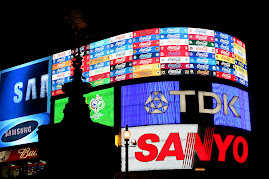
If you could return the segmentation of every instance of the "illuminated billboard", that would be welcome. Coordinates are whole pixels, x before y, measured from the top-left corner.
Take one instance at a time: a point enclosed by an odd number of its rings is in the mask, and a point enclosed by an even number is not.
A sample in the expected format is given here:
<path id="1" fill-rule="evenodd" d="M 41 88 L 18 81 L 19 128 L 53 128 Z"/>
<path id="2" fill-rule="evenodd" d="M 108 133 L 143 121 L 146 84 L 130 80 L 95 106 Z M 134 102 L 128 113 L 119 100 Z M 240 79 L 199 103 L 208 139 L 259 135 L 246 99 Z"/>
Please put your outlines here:
<path id="1" fill-rule="evenodd" d="M 172 81 L 166 81 L 164 82 L 158 82 L 146 83 L 124 86 L 121 87 L 121 126 L 125 126 L 126 124 L 131 127 L 134 126 L 151 125 L 156 124 L 163 124 L 180 123 L 180 96 L 171 96 L 168 91 L 175 90 L 179 90 L 179 83 Z"/>
<path id="2" fill-rule="evenodd" d="M 214 123 L 215 125 L 219 125 L 235 127 L 251 131 L 250 114 L 249 101 L 248 94 L 247 92 L 242 90 L 235 87 L 230 86 L 222 84 L 213 83 L 212 86 L 212 92 L 213 92 L 218 95 L 221 100 L 225 103 L 230 103 L 226 106 L 228 107 L 223 107 L 219 112 L 219 113 L 214 114 Z M 217 104 L 217 102 L 214 97 L 213 105 L 214 104 L 213 108 L 216 108 Z"/>
<path id="3" fill-rule="evenodd" d="M 130 127 L 148 125 L 171 124 L 182 124 L 181 113 L 187 113 L 190 117 L 190 111 L 194 112 L 197 114 L 212 114 L 215 119 L 211 122 L 215 125 L 229 126 L 251 131 L 251 125 L 249 107 L 248 93 L 238 88 L 222 84 L 212 83 L 212 89 L 210 88 L 206 91 L 197 91 L 193 88 L 182 90 L 180 90 L 180 82 L 176 81 L 163 81 L 159 82 L 155 82 L 136 84 L 124 86 L 121 87 L 121 126 L 124 127 L 127 125 Z M 193 96 L 195 100 L 191 102 L 189 96 Z M 190 119 L 184 119 L 184 123 L 190 122 Z M 207 99 L 212 99 L 213 103 L 211 105 Z M 188 105 L 192 102 L 192 106 Z M 187 105 L 191 109 L 187 109 Z"/>
<path id="4" fill-rule="evenodd" d="M 109 88 L 107 89 L 96 91 L 83 95 L 85 98 L 87 104 L 88 104 L 91 111 L 90 113 L 90 117 L 93 122 L 112 127 L 114 127 L 114 88 Z M 59 123 L 63 120 L 64 116 L 64 112 L 63 111 L 65 108 L 65 106 L 68 102 L 68 98 L 63 98 L 61 99 L 55 100 L 54 113 L 54 123 Z"/>
<path id="5" fill-rule="evenodd" d="M 187 158 L 184 157 L 187 151 L 188 151 L 188 147 L 193 147 L 189 144 L 186 148 L 188 133 L 197 133 L 198 129 L 198 124 L 169 124 L 167 125 L 155 125 L 135 127 L 130 127 L 129 130 L 131 133 L 131 139 L 136 139 L 138 143 L 138 147 L 129 147 L 129 171 L 138 171 L 157 170 L 178 169 L 182 169 L 186 167 L 191 168 L 186 165 Z M 122 166 L 121 170 L 125 173 L 125 149 L 126 148 L 122 147 L 121 152 L 122 162 Z M 123 137 L 121 143 L 124 144 L 124 140 Z M 126 129 L 122 128 L 122 132 Z"/>
<path id="6" fill-rule="evenodd" d="M 76 60 L 78 53 L 78 48 L 76 48 L 72 50 L 68 50 L 55 54 L 53 54 L 52 63 L 52 86 L 51 95 L 54 96 L 59 95 L 64 93 L 62 90 L 62 86 L 65 82 L 66 83 L 73 81 L 69 78 L 74 75 L 74 68 L 72 63 Z M 82 75 L 86 78 L 83 82 L 89 82 L 89 45 L 85 45 L 80 47 L 80 55 L 82 58 L 82 63 L 81 68 L 83 73 Z"/>
<path id="7" fill-rule="evenodd" d="M 93 122 L 112 127 L 114 127 L 114 88 L 108 88 L 106 89 L 105 89 L 89 93 L 84 95 L 85 99 L 86 97 L 86 102 L 89 106 L 91 111 L 90 113 L 90 117 Z"/>
<path id="8" fill-rule="evenodd" d="M 31 143 L 36 142 L 38 142 L 38 137 L 37 130 L 38 132 L 38 127 L 42 125 L 46 125 L 50 123 L 50 117 L 49 113 L 39 113 L 41 114 L 37 114 L 21 117 L 0 122 L 0 148 L 18 145 Z"/>
<path id="9" fill-rule="evenodd" d="M 37 134 L 38 126 L 45 124 L 49 124 L 50 102 L 50 96 L 51 86 L 49 82 L 51 77 L 50 75 L 51 57 L 47 57 L 41 59 L 5 70 L 0 72 L 1 81 L 0 82 L 0 139 L 0 148 L 28 143 L 37 142 L 38 140 Z"/>
<path id="10" fill-rule="evenodd" d="M 86 79 L 84 81 L 92 84 L 93 87 L 98 86 L 119 81 L 145 77 L 167 75 L 191 75 L 208 76 L 226 79 L 248 86 L 247 68 L 245 44 L 238 39 L 230 35 L 216 31 L 207 29 L 184 27 L 169 27 L 165 28 L 158 28 L 135 31 L 126 33 L 95 42 L 80 47 L 83 59 L 83 64 L 81 68 Z M 52 96 L 63 94 L 61 90 L 62 84 L 70 81 L 69 77 L 73 75 L 72 59 L 73 61 L 78 50 L 68 50 L 54 55 L 53 56 L 53 62 Z"/>
<path id="11" fill-rule="evenodd" d="M 137 140 L 137 146 L 129 147 L 129 171 L 169 170 L 182 169 L 191 169 L 197 166 L 197 163 L 203 165 L 207 162 L 218 163 L 222 163 L 226 162 L 228 157 L 233 163 L 242 164 L 246 162 L 249 154 L 248 147 L 248 143 L 245 137 L 233 135 L 225 135 L 215 132 L 215 127 L 206 127 L 205 130 L 204 140 L 202 141 L 201 133 L 198 128 L 198 124 L 167 124 L 163 125 L 155 125 L 134 127 L 130 127 L 129 130 L 131 133 L 131 140 Z M 122 147 L 121 152 L 122 161 L 121 170 L 125 173 L 125 151 Z M 123 127 L 120 133 L 123 133 L 125 129 Z M 125 142 L 123 137 L 121 143 Z M 201 160 L 204 163 L 200 163 Z"/>

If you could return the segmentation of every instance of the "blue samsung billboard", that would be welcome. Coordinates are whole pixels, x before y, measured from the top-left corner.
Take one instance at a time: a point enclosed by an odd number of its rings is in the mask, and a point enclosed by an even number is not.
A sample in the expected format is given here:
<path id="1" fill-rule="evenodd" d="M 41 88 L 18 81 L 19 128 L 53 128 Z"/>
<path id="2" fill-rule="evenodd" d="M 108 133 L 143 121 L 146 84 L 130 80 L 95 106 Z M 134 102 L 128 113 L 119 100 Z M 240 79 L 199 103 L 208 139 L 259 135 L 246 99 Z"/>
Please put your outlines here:
<path id="1" fill-rule="evenodd" d="M 5 147 L 28 143 L 37 142 L 38 140 L 37 133 L 37 127 L 43 124 L 49 124 L 50 100 L 50 96 L 51 86 L 49 82 L 51 78 L 51 72 L 49 67 L 51 66 L 51 57 L 48 57 L 5 70 L 0 72 L 0 143 L 0 148 Z"/>

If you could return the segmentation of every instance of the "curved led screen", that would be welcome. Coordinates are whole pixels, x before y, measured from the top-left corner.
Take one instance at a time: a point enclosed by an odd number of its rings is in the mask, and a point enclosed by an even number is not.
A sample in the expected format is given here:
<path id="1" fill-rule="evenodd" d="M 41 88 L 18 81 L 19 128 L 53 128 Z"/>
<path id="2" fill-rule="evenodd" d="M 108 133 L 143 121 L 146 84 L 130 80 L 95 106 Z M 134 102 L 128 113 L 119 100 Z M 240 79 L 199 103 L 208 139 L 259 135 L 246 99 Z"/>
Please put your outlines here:
<path id="1" fill-rule="evenodd" d="M 221 32 L 206 29 L 182 27 L 171 27 L 167 28 L 159 28 L 149 29 L 131 32 L 119 35 L 89 44 L 85 45 L 80 48 L 83 59 L 83 63 L 82 67 L 84 77 L 87 77 L 84 81 L 92 84 L 92 86 L 97 86 L 114 82 L 136 78 L 165 75 L 194 75 L 209 76 L 231 80 L 242 84 L 248 87 L 247 67 L 245 45 L 243 42 L 232 36 Z M 72 62 L 76 57 L 78 49 L 73 49 L 53 55 L 52 78 L 52 96 L 63 94 L 61 89 L 63 84 L 70 81 L 69 77 L 73 75 L 73 71 Z"/>

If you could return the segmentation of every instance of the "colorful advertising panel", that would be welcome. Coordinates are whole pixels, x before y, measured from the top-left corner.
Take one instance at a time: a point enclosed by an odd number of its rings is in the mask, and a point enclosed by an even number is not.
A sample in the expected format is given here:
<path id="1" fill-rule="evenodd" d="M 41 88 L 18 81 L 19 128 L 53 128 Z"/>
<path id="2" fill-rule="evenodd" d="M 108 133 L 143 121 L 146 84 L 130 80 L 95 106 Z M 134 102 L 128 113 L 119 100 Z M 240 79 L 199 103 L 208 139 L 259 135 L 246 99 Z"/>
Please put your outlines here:
<path id="1" fill-rule="evenodd" d="M 164 125 L 155 125 L 135 127 L 131 127 L 128 129 L 131 134 L 130 140 L 137 140 L 137 146 L 130 147 L 128 152 L 129 156 L 128 164 L 130 171 L 140 171 L 163 170 L 188 169 L 197 168 L 203 166 L 210 166 L 205 163 L 211 163 L 212 168 L 222 165 L 227 169 L 228 165 L 224 163 L 229 162 L 229 166 L 234 167 L 235 163 L 238 166 L 246 162 L 249 154 L 248 143 L 245 137 L 231 134 L 225 135 L 217 133 L 220 132 L 214 127 L 205 126 L 204 137 L 200 130 L 200 125 L 198 131 L 198 124 L 166 124 Z M 125 151 L 123 147 L 121 148 L 122 166 L 121 171 L 125 173 Z M 121 133 L 125 132 L 125 128 L 121 128 Z M 125 143 L 125 142 L 122 136 L 121 143 Z"/>
<path id="2" fill-rule="evenodd" d="M 176 81 L 163 81 L 159 82 L 155 82 L 130 85 L 121 87 L 121 126 L 124 127 L 127 125 L 130 127 L 139 126 L 161 124 L 177 124 L 181 123 L 181 113 L 186 113 L 186 105 L 194 102 L 185 97 L 188 96 L 196 96 L 198 106 L 189 106 L 193 112 L 212 114 L 212 124 L 226 126 L 235 127 L 250 131 L 251 129 L 249 106 L 248 93 L 238 88 L 220 84 L 212 83 L 212 90 L 209 87 L 207 91 L 196 91 L 192 88 L 185 90 L 179 90 L 180 83 Z M 212 99 L 213 104 L 205 104 L 205 97 L 208 99 Z"/>
<path id="3" fill-rule="evenodd" d="M 250 113 L 248 93 L 247 92 L 242 90 L 235 87 L 230 86 L 222 84 L 213 83 L 212 86 L 212 92 L 213 92 L 218 95 L 221 100 L 222 102 L 223 100 L 223 106 L 224 106 L 218 113 L 214 114 L 214 124 L 239 128 L 246 130 L 251 131 Z M 215 105 L 212 107 L 216 108 L 217 104 L 217 102 L 214 97 L 213 104 Z"/>
<path id="4" fill-rule="evenodd" d="M 51 88 L 49 81 L 50 77 L 49 68 L 49 64 L 51 61 L 51 57 L 47 57 L 42 59 L 11 68 L 0 72 L 1 81 L 0 82 L 0 121 L 36 114 L 50 111 L 50 96 L 49 92 Z"/>
<path id="5" fill-rule="evenodd" d="M 169 90 L 179 90 L 179 83 L 171 81 L 166 81 L 164 82 L 156 82 L 123 86 L 121 88 L 121 126 L 123 127 L 127 125 L 131 127 L 136 126 L 142 126 L 144 125 L 180 123 L 180 96 L 175 96 L 169 95 Z"/>
<path id="6" fill-rule="evenodd" d="M 50 96 L 51 86 L 49 82 L 51 78 L 51 56 L 48 57 L 8 69 L 0 72 L 1 81 L 0 82 L 0 121 L 0 148 L 29 143 L 37 142 L 38 138 L 37 134 L 38 126 L 42 125 L 49 124 L 50 100 Z"/>
<path id="7" fill-rule="evenodd" d="M 82 67 L 84 76 L 87 79 L 83 81 L 90 83 L 93 87 L 119 81 L 144 77 L 166 75 L 194 75 L 209 76 L 226 79 L 240 83 L 245 86 L 248 86 L 246 55 L 245 44 L 238 39 L 230 35 L 220 32 L 208 29 L 181 27 L 169 27 L 165 28 L 161 28 L 147 29 L 126 33 L 102 40 L 80 47 L 83 54 L 83 63 Z M 61 90 L 62 85 L 71 81 L 69 77 L 73 75 L 73 71 L 72 64 L 69 58 L 69 51 L 66 51 L 53 55 L 53 61 L 52 96 L 63 94 Z M 158 64 L 160 65 L 166 63 L 178 63 L 193 64 L 188 68 L 181 68 L 185 65 L 182 65 L 178 69 L 176 64 L 173 68 L 154 68 L 143 70 L 137 70 L 139 66 L 148 65 L 140 68 L 150 68 L 149 64 Z M 198 65 L 209 65 L 209 69 L 198 69 Z"/>
<path id="8" fill-rule="evenodd" d="M 41 113 L 37 114 L 21 117 L 0 122 L 0 148 L 18 145 L 31 143 L 36 142 L 38 142 L 38 137 L 37 130 L 38 132 L 38 127 L 42 125 L 46 125 L 50 123 L 50 114 L 48 113 Z"/>
<path id="9" fill-rule="evenodd" d="M 187 140 L 189 133 L 197 133 L 198 129 L 198 124 L 167 124 L 165 125 L 155 125 L 135 127 L 130 127 L 129 130 L 131 133 L 131 139 L 135 139 L 137 142 L 137 147 L 129 147 L 129 171 L 136 171 L 159 170 L 184 169 L 192 169 L 193 157 L 189 152 L 192 147 L 193 149 L 193 143 Z M 125 149 L 126 148 L 122 147 L 121 151 L 122 165 L 121 163 L 122 169 L 121 167 L 122 172 L 125 172 Z M 121 143 L 125 143 L 123 137 Z M 126 129 L 122 128 L 121 133 Z"/>
<path id="10" fill-rule="evenodd" d="M 37 153 L 37 147 L 35 146 L 31 147 L 22 148 L 18 149 L 6 150 L 0 152 L 0 163 L 7 162 L 22 160 L 28 159 L 37 158 L 39 157 Z"/>
<path id="11" fill-rule="evenodd" d="M 112 127 L 114 127 L 114 88 L 107 88 L 109 89 L 105 89 L 89 93 L 84 95 L 86 102 L 89 106 L 90 110 L 90 117 L 93 122 Z M 61 99 L 55 100 L 54 113 L 54 123 L 59 123 L 63 120 L 64 116 L 64 112 L 65 106 L 68 102 L 68 98 L 63 98 Z"/>
<path id="12" fill-rule="evenodd" d="M 71 74 L 71 67 L 72 63 L 71 58 L 71 48 L 70 50 L 64 51 L 53 55 L 52 62 L 52 88 L 51 95 L 54 96 L 62 94 L 64 94 L 64 92 L 62 90 L 62 86 L 64 83 L 71 82 L 71 78 L 70 80 Z"/>
<path id="13" fill-rule="evenodd" d="M 90 112 L 90 117 L 93 122 L 112 127 L 114 127 L 114 88 L 107 88 L 109 89 L 105 89 L 89 93 L 84 95 L 85 99 L 86 97 L 86 102 L 89 106 L 91 111 Z"/>

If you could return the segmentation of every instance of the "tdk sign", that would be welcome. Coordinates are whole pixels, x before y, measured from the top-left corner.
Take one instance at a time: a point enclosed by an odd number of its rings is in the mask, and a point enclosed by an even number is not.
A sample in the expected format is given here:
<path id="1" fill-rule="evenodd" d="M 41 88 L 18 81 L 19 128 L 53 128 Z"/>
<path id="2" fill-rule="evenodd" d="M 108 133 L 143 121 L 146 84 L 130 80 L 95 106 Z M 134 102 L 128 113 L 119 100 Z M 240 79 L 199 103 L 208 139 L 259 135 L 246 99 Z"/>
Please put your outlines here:
<path id="1" fill-rule="evenodd" d="M 218 113 L 221 110 L 222 104 L 221 98 L 216 94 L 212 92 L 210 92 L 198 91 L 198 93 L 199 113 L 203 113 L 214 114 Z M 168 106 L 168 102 L 164 96 L 161 91 L 153 91 L 149 96 L 144 106 L 146 110 L 149 114 L 163 113 L 167 111 Z M 181 90 L 175 91 L 177 90 L 169 91 L 170 96 L 171 95 L 180 95 L 180 112 L 186 112 L 186 96 L 192 95 L 196 94 L 194 90 Z M 228 108 L 230 108 L 236 117 L 240 117 L 239 113 L 236 110 L 233 105 L 234 105 L 239 98 L 238 96 L 234 96 L 231 101 L 227 102 L 227 94 L 223 94 L 223 98 L 224 114 L 228 116 Z M 213 109 L 205 109 L 204 100 L 205 95 L 214 98 L 217 102 L 217 106 Z"/>
<path id="2" fill-rule="evenodd" d="M 199 113 L 203 113 L 214 114 L 218 113 L 221 109 L 222 105 L 223 104 L 224 110 L 224 114 L 227 115 L 228 115 L 228 108 L 230 108 L 235 116 L 238 117 L 240 117 L 239 113 L 236 110 L 233 105 L 234 105 L 239 98 L 238 96 L 233 96 L 233 98 L 228 102 L 227 98 L 227 94 L 223 93 L 223 103 L 222 102 L 220 97 L 216 94 L 212 92 L 198 91 L 198 97 L 199 109 Z M 180 91 L 169 91 L 170 95 L 180 95 L 180 112 L 186 112 L 186 96 L 190 95 L 194 95 L 196 94 L 194 90 L 182 90 Z M 217 103 L 217 106 L 213 109 L 205 109 L 204 101 L 204 97 L 207 97 L 205 96 L 211 97 L 215 99 Z"/>
<path id="3" fill-rule="evenodd" d="M 179 124 L 189 122 L 194 122 L 198 116 L 197 114 L 213 114 L 213 121 L 214 125 L 219 125 L 235 127 L 251 131 L 249 106 L 248 93 L 238 88 L 227 85 L 215 83 L 212 83 L 211 90 L 209 89 L 203 91 L 199 90 L 189 89 L 184 86 L 184 89 L 180 89 L 180 82 L 176 81 L 163 81 L 159 82 L 144 83 L 124 86 L 122 87 L 121 104 L 121 116 L 122 122 L 121 126 L 126 126 L 126 124 L 130 127 L 150 125 L 171 124 Z M 204 115 L 200 115 L 201 121 Z"/>

